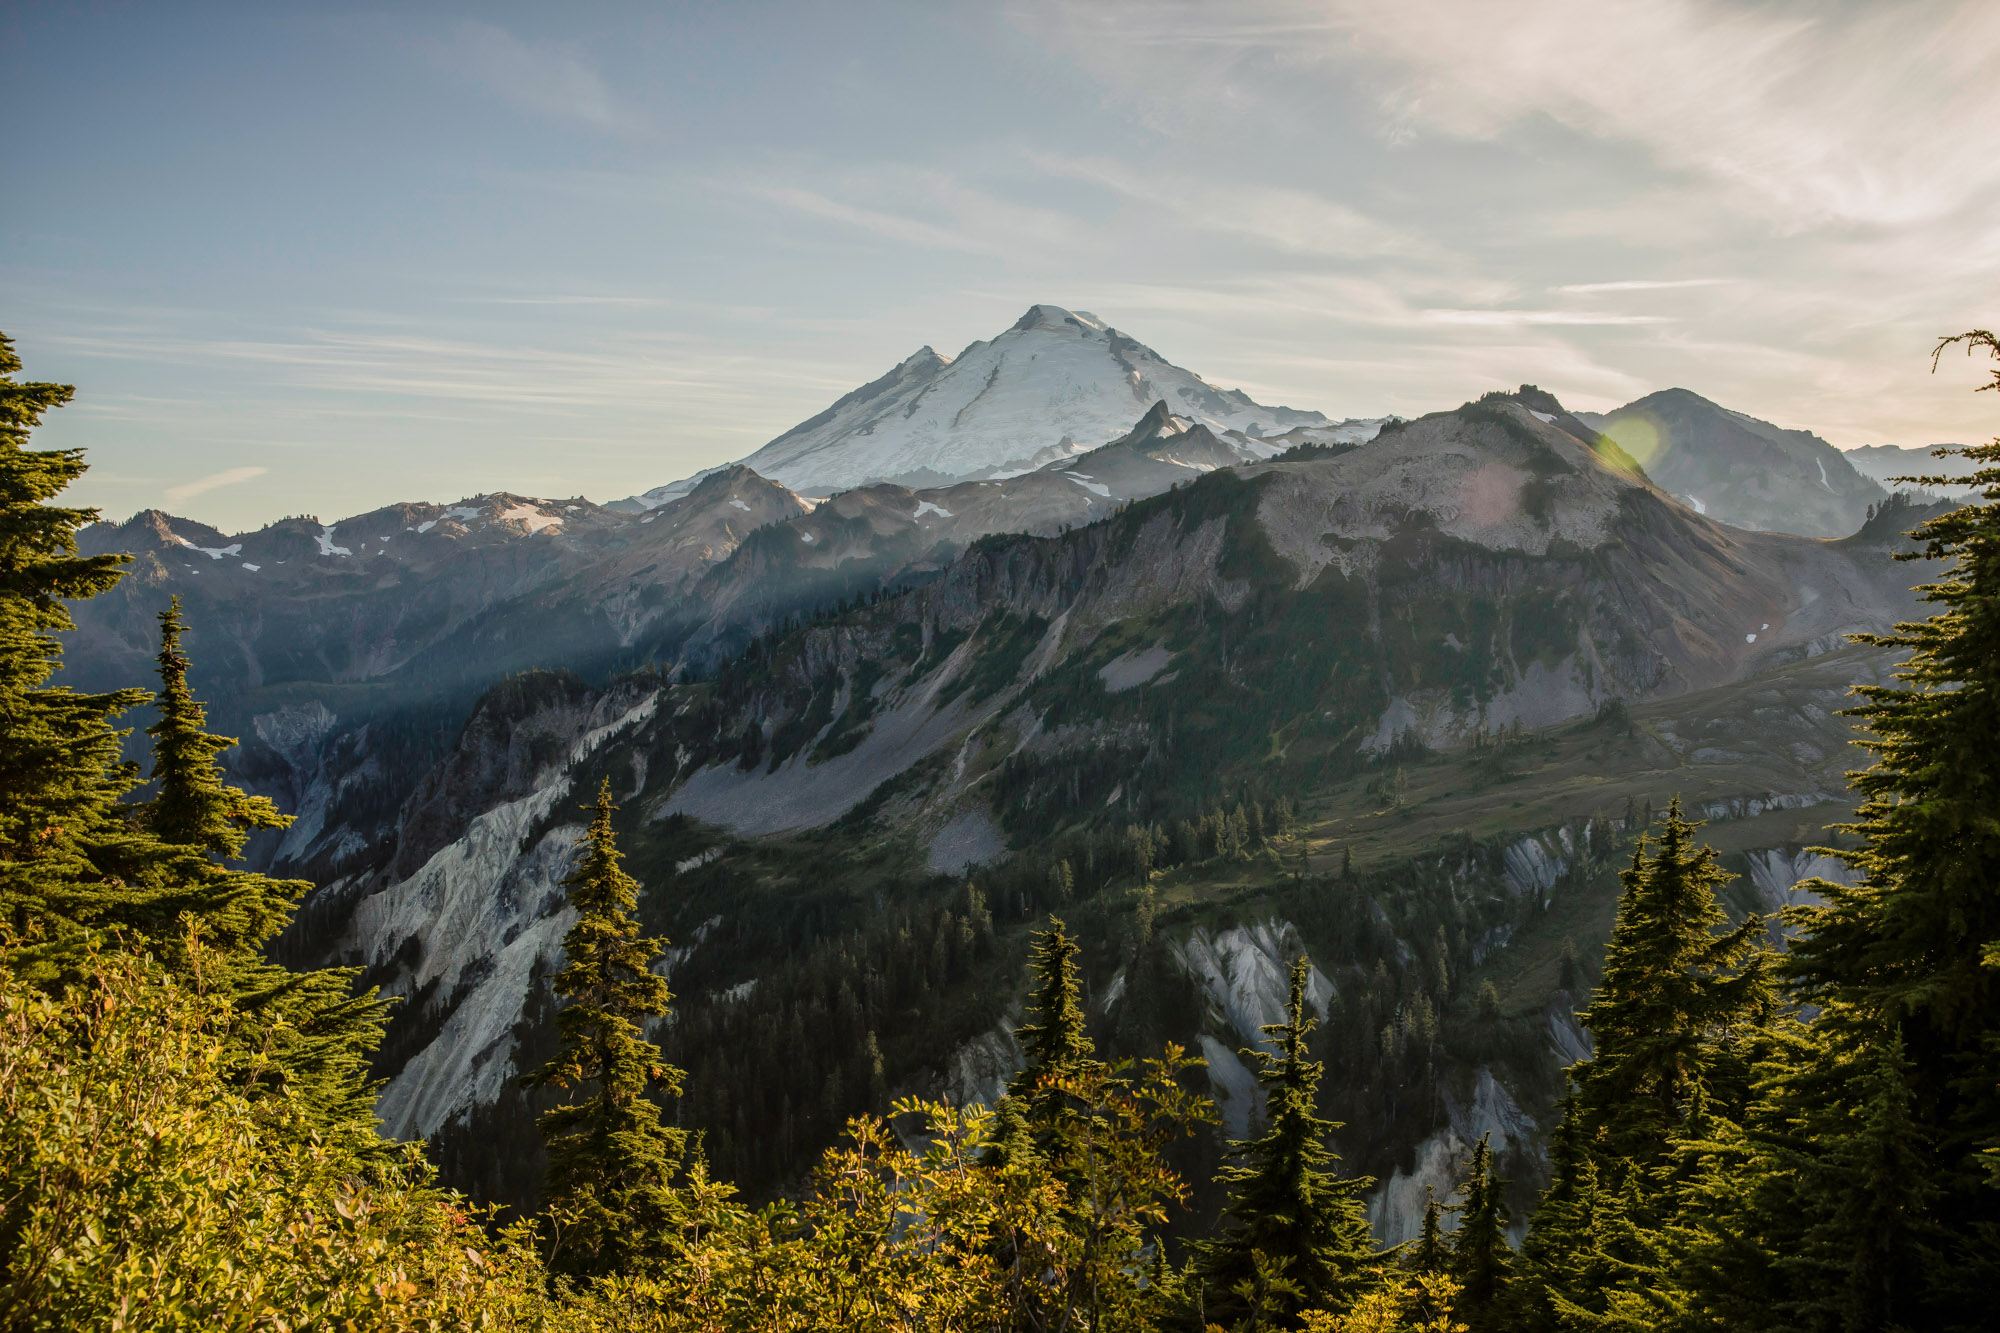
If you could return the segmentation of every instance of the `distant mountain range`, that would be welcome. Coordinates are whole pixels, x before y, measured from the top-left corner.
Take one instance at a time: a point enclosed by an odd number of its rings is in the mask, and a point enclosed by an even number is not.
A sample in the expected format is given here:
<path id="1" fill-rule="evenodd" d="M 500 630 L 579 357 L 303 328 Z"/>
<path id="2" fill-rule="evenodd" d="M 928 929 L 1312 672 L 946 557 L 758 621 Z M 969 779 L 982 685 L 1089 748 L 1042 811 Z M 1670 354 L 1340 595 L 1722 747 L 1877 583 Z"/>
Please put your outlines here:
<path id="1" fill-rule="evenodd" d="M 1914 476 L 1961 478 L 1969 476 L 1974 464 L 1958 456 L 1935 457 L 1932 450 L 1955 446 L 1907 447 L 1876 445 L 1847 450 L 1845 456 L 1858 471 L 1883 485 L 1908 490 L 1923 490 L 1938 495 L 1962 499 L 1972 495 L 1970 486 L 1958 485 L 1917 486 L 1910 482 L 1896 479 Z"/>
<path id="2" fill-rule="evenodd" d="M 648 924 L 671 935 L 678 1019 L 663 1039 L 692 1076 L 681 1122 L 703 1130 L 723 1172 L 767 1193 L 885 1089 L 987 1097 L 1018 1059 L 1007 1030 L 1027 924 L 1059 906 L 1084 936 L 1093 1032 L 1120 1054 L 1167 1037 L 1202 1050 L 1233 1130 L 1256 1115 L 1256 1085 L 1235 1055 L 1273 1008 L 1286 954 L 1307 947 L 1324 968 L 1343 1156 L 1384 1181 L 1370 1206 L 1383 1239 L 1402 1240 L 1462 1149 L 1490 1131 L 1524 1200 L 1532 1196 L 1581 981 L 1565 950 L 1599 942 L 1643 801 L 1682 792 L 1744 877 L 1738 910 L 1786 903 L 1842 803 L 1848 685 L 1881 678 L 1887 654 L 1845 640 L 1909 617 L 1917 571 L 1889 559 L 1925 510 L 1889 493 L 1824 442 L 1671 389 L 1595 418 L 1530 385 L 1412 420 L 1335 421 L 1215 389 L 1089 316 L 1045 306 L 949 363 L 928 350 L 742 461 L 613 505 L 497 494 L 228 534 L 154 510 L 84 532 L 84 550 L 135 555 L 117 588 L 77 607 L 64 684 L 93 691 L 149 680 L 160 608 L 182 596 L 195 675 L 240 780 L 299 818 L 252 845 L 258 864 L 320 884 L 280 946 L 295 961 L 348 961 L 403 1000 L 382 1057 L 384 1119 L 397 1134 L 425 1134 L 453 1181 L 517 1202 L 537 1180 L 535 1110 L 510 1077 L 543 1057 L 578 793 L 613 782 Z M 1188 852 L 1225 809 L 1274 814 L 1281 796 L 1298 828 L 1252 856 Z M 1181 849 L 1170 873 L 1134 877 L 1125 858 L 1134 842 Z M 1486 980 L 1503 996 L 1502 1027 L 1471 1004 Z"/>

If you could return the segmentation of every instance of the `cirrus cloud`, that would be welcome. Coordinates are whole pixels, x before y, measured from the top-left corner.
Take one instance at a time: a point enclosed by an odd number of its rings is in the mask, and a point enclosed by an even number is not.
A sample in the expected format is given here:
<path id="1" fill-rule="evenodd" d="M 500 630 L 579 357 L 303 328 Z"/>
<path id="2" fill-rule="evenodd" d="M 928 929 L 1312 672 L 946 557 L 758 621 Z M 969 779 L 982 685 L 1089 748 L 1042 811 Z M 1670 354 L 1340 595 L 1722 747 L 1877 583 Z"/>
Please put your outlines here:
<path id="1" fill-rule="evenodd" d="M 216 472 L 199 479 L 165 489 L 162 493 L 163 499 L 170 504 L 180 504 L 191 498 L 225 486 L 233 485 L 265 475 L 270 470 L 263 466 L 241 466 Z"/>

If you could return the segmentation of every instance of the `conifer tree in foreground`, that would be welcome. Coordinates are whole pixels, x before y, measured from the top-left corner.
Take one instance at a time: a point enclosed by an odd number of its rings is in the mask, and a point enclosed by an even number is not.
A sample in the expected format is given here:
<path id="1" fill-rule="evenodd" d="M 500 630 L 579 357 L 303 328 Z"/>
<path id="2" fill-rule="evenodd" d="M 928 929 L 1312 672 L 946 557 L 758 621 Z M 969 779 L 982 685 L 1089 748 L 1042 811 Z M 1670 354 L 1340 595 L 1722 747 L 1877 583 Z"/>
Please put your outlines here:
<path id="1" fill-rule="evenodd" d="M 1094 1045 L 1086 1034 L 1078 959 L 1080 949 L 1060 918 L 1050 916 L 1048 929 L 1037 936 L 1030 958 L 1036 981 L 1028 1003 L 1035 1020 L 1015 1029 L 1025 1064 L 1011 1081 L 1003 1103 L 994 1144 L 996 1165 L 1018 1158 L 1024 1146 L 1047 1152 L 1072 1108 L 1065 1083 L 1085 1073 L 1094 1063 Z"/>
<path id="2" fill-rule="evenodd" d="M 1417 1274 L 1441 1275 L 1447 1272 L 1450 1262 L 1450 1248 L 1444 1234 L 1442 1224 L 1445 1205 L 1441 1205 L 1427 1186 L 1426 1205 L 1416 1240 L 1409 1249 L 1408 1262 L 1410 1269 Z"/>
<path id="3" fill-rule="evenodd" d="M 189 660 L 182 648 L 183 623 L 177 595 L 160 615 L 158 719 L 147 731 L 153 739 L 153 799 L 139 809 L 180 908 L 173 920 L 158 923 L 151 947 L 159 957 L 185 968 L 198 965 L 203 987 L 226 998 L 241 1018 L 229 1035 L 236 1076 L 252 1086 L 277 1082 L 289 1085 L 324 1127 L 372 1130 L 375 1085 L 369 1078 L 369 1059 L 382 1037 L 387 1008 L 373 990 L 356 995 L 357 968 L 294 972 L 267 959 L 261 950 L 286 925 L 299 898 L 312 887 L 304 881 L 285 881 L 220 863 L 240 860 L 252 830 L 285 828 L 293 821 L 266 798 L 249 795 L 227 782 L 216 759 L 237 741 L 206 732 L 206 710 L 188 685 Z"/>
<path id="4" fill-rule="evenodd" d="M 1165 1155 L 1170 1145 L 1215 1119 L 1209 1101 L 1186 1085 L 1196 1063 L 1170 1042 L 1158 1059 L 1099 1061 L 1086 1031 L 1077 945 L 1061 920 L 1053 917 L 1035 938 L 1031 959 L 1030 1021 L 1016 1029 L 1025 1064 L 998 1103 L 978 1153 L 979 1187 L 1037 1215 L 1036 1225 L 981 1223 L 982 1246 L 998 1265 L 1000 1307 L 990 1327 L 1024 1331 L 1061 1328 L 1145 1330 L 1180 1299 L 1182 1282 L 1166 1265 L 1159 1230 L 1173 1210 L 1187 1206 L 1190 1192 Z"/>
<path id="5" fill-rule="evenodd" d="M 1530 1328 L 1622 1327 L 1623 1310 L 1645 1306 L 1664 1281 L 1657 1234 L 1675 1207 L 1671 1183 L 1662 1174 L 1671 1156 L 1681 1171 L 1693 1169 L 1684 1141 L 1709 1131 L 1718 1117 L 1741 1118 L 1751 1099 L 1752 1070 L 1771 1007 L 1759 917 L 1730 930 L 1715 893 L 1729 878 L 1716 864 L 1713 849 L 1697 844 L 1676 798 L 1665 817 L 1656 852 L 1642 836 L 1629 869 L 1620 873 L 1624 888 L 1599 987 L 1579 1018 L 1594 1036 L 1595 1052 L 1569 1069 L 1571 1089 L 1551 1144 L 1552 1180 L 1534 1215 L 1526 1249 L 1531 1271 L 1520 1302 Z"/>
<path id="6" fill-rule="evenodd" d="M 1697 1104 L 1720 1096 L 1739 1106 L 1747 1094 L 1749 1071 L 1739 1044 L 1744 1031 L 1769 1005 L 1766 958 L 1759 949 L 1766 923 L 1753 916 L 1730 931 L 1716 893 L 1731 877 L 1718 866 L 1713 848 L 1697 844 L 1692 834 L 1702 825 L 1684 818 L 1676 797 L 1664 818 L 1656 853 L 1650 859 L 1642 837 L 1630 868 L 1620 874 L 1624 889 L 1596 994 L 1578 1017 L 1594 1038 L 1594 1054 L 1570 1070 L 1577 1091 L 1573 1111 L 1586 1144 L 1617 1161 L 1642 1167 L 1656 1162 Z"/>
<path id="7" fill-rule="evenodd" d="M 17 965 L 46 966 L 50 947 L 63 937 L 145 904 L 143 864 L 118 802 L 136 783 L 136 770 L 120 760 L 121 733 L 110 724 L 118 714 L 146 699 L 139 689 L 89 696 L 47 683 L 60 664 L 61 645 L 54 635 L 73 626 L 63 601 L 93 597 L 114 585 L 126 556 L 79 556 L 75 533 L 97 519 L 97 511 L 47 504 L 87 470 L 80 449 L 34 451 L 25 445 L 44 413 L 71 400 L 72 387 L 13 378 L 22 367 L 10 340 L 0 334 L 0 923 L 18 939 L 41 940 L 43 948 L 15 955 Z"/>
<path id="8" fill-rule="evenodd" d="M 292 823 L 268 798 L 250 795 L 226 783 L 216 759 L 237 740 L 207 733 L 205 708 L 188 685 L 189 660 L 182 648 L 183 622 L 180 597 L 176 594 L 160 615 L 161 649 L 156 659 L 161 683 L 155 701 L 160 716 L 146 732 L 152 739 L 154 796 L 145 808 L 146 823 L 161 842 L 198 849 L 219 860 L 240 860 L 252 830 L 281 829 Z M 263 938 L 289 911 L 298 884 L 268 881 L 247 890 L 246 921 L 234 933 L 246 939 Z"/>
<path id="9" fill-rule="evenodd" d="M 1858 886 L 1811 880 L 1824 905 L 1790 912 L 1798 934 L 1782 972 L 1798 998 L 1819 1010 L 1773 1095 L 1797 1151 L 1772 1155 L 1757 1212 L 1769 1247 L 1786 1252 L 1795 1273 L 1782 1296 L 1821 1320 L 1859 1329 L 1985 1327 L 2000 1274 L 2000 891 L 2000 440 L 1958 451 L 1980 465 L 1970 480 L 1982 502 L 1951 509 L 1910 532 L 1918 548 L 1900 558 L 1945 561 L 1940 577 L 1918 591 L 1940 609 L 1929 618 L 1862 641 L 1909 652 L 1896 685 L 1857 688 L 1874 766 L 1851 777 L 1863 803 L 1847 831 L 1863 840 L 1860 849 L 1830 851 L 1862 874 Z M 2000 357 L 2000 339 L 1979 329 L 1940 343 Z M 2000 389 L 1997 368 L 1983 389 Z"/>
<path id="10" fill-rule="evenodd" d="M 1473 1333 L 1503 1327 L 1500 1312 L 1512 1258 L 1506 1235 L 1507 1215 L 1503 1197 L 1507 1182 L 1495 1176 L 1488 1135 L 1482 1135 L 1473 1155 L 1459 1208 L 1460 1224 L 1453 1236 L 1450 1272 L 1462 1286 L 1455 1312 L 1465 1317 Z"/>
<path id="11" fill-rule="evenodd" d="M 551 1264 L 560 1271 L 592 1276 L 627 1270 L 664 1251 L 677 1208 L 671 1180 L 686 1150 L 684 1131 L 664 1125 L 650 1089 L 678 1096 L 683 1072 L 666 1065 L 640 1025 L 645 1019 L 667 1015 L 672 996 L 665 979 L 650 969 L 667 945 L 665 939 L 642 937 L 634 917 L 639 885 L 621 866 L 612 826 L 614 807 L 607 778 L 597 798 L 580 865 L 564 883 L 578 918 L 565 937 L 565 966 L 553 977 L 554 992 L 569 1001 L 557 1016 L 561 1046 L 547 1066 L 523 1078 L 523 1084 L 587 1093 L 586 1099 L 548 1111 L 539 1121 L 550 1154 L 544 1200 L 557 1232 Z"/>
<path id="12" fill-rule="evenodd" d="M 1307 1037 L 1316 1025 L 1305 1010 L 1310 961 L 1302 956 L 1292 966 L 1286 1021 L 1262 1027 L 1277 1050 L 1247 1049 L 1241 1053 L 1258 1063 L 1257 1077 L 1267 1090 L 1268 1131 L 1260 1138 L 1233 1144 L 1229 1153 L 1241 1164 L 1224 1167 L 1216 1179 L 1230 1191 L 1221 1232 L 1198 1247 L 1195 1260 L 1208 1319 L 1239 1317 L 1254 1300 L 1263 1307 L 1255 1313 L 1266 1321 L 1287 1319 L 1302 1309 L 1342 1310 L 1371 1282 L 1370 1266 L 1377 1256 L 1360 1196 L 1375 1183 L 1368 1177 L 1339 1178 L 1338 1159 L 1324 1140 L 1338 1125 L 1316 1116 L 1317 1091 L 1324 1064 L 1308 1058 Z"/>

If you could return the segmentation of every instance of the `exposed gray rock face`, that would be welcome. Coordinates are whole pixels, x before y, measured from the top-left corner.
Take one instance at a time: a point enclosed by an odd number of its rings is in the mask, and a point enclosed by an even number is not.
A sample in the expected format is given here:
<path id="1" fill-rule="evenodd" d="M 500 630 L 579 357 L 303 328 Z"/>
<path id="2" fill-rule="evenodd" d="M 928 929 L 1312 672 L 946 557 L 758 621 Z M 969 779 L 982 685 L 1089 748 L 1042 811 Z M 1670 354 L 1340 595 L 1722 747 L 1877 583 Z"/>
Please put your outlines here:
<path id="1" fill-rule="evenodd" d="M 1793 933 L 1790 925 L 1777 915 L 1791 906 L 1817 906 L 1823 900 L 1804 883 L 1816 879 L 1851 886 L 1861 882 L 1862 875 L 1846 862 L 1810 848 L 1781 848 L 1748 852 L 1749 878 L 1758 895 L 1761 910 L 1772 916 L 1771 930 L 1775 942 L 1781 944 Z"/>
<path id="2" fill-rule="evenodd" d="M 1495 1155 L 1508 1152 L 1536 1157 L 1541 1153 L 1539 1128 L 1486 1067 L 1477 1069 L 1470 1101 L 1462 1101 L 1446 1090 L 1444 1096 L 1448 1125 L 1418 1146 L 1413 1169 L 1398 1168 L 1368 1199 L 1369 1220 L 1380 1244 L 1398 1245 L 1417 1237 L 1427 1203 L 1434 1196 L 1441 1204 L 1454 1201 L 1474 1145 L 1485 1135 Z M 1449 1219 L 1445 1226 L 1455 1230 L 1456 1218 Z M 1516 1224 L 1518 1234 L 1525 1224 Z"/>
<path id="3" fill-rule="evenodd" d="M 1007 851 L 1005 834 L 984 808 L 972 808 L 953 816 L 932 838 L 928 846 L 927 865 L 942 874 L 962 874 L 973 866 L 998 861 Z"/>
<path id="4" fill-rule="evenodd" d="M 613 738 L 648 720 L 658 704 L 657 691 L 628 689 L 603 696 L 584 695 L 572 681 L 556 680 L 543 687 L 544 698 L 507 710 L 508 700 L 490 701 L 447 762 L 427 778 L 403 828 L 409 858 L 399 849 L 379 887 L 363 892 L 354 906 L 340 953 L 368 966 L 387 992 L 405 997 L 412 1009 L 398 1021 L 435 1031 L 407 1054 L 377 1103 L 386 1132 L 401 1138 L 424 1137 L 472 1107 L 494 1101 L 513 1074 L 514 1030 L 529 996 L 531 976 L 561 966 L 561 939 L 574 919 L 561 888 L 584 828 L 570 819 L 550 824 L 550 817 L 573 792 L 572 769 Z M 449 830 L 442 821 L 441 806 L 463 821 Z"/>
<path id="5" fill-rule="evenodd" d="M 1230 1138 L 1248 1138 L 1262 1122 L 1265 1100 L 1261 1085 L 1237 1052 L 1243 1046 L 1272 1052 L 1274 1045 L 1261 1028 L 1284 1022 L 1289 1001 L 1291 963 L 1305 951 L 1295 926 L 1284 920 L 1268 920 L 1215 932 L 1199 927 L 1170 944 L 1175 959 L 1208 998 L 1211 1030 L 1198 1035 L 1199 1046 L 1208 1066 L 1208 1077 Z M 1333 987 L 1315 965 L 1308 974 L 1308 1006 L 1323 1018 Z"/>
<path id="6" fill-rule="evenodd" d="M 1010 1019 L 964 1045 L 945 1062 L 937 1093 L 940 1098 L 960 1107 L 996 1105 L 1010 1081 L 1026 1064 L 1014 1031 L 1019 1020 Z"/>

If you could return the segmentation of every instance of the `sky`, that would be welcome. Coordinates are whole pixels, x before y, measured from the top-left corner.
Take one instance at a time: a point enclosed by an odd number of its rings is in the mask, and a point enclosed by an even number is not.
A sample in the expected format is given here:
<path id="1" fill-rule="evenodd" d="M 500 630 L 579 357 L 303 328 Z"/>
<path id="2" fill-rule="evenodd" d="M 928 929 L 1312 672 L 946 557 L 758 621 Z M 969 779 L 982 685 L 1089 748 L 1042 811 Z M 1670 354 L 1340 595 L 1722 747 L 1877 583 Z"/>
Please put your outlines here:
<path id="1" fill-rule="evenodd" d="M 155 505 L 232 532 L 298 513 L 329 520 L 399 500 L 449 500 L 496 490 L 610 501 L 743 455 L 928 343 L 949 356 L 1042 302 L 1089 310 L 1215 384 L 1337 417 L 1414 415 L 1528 381 L 1595 411 L 1674 385 L 1845 447 L 1987 439 L 2000 415 L 1971 363 L 1927 360 L 1937 336 L 2000 323 L 1999 4 L 1751 0 L 1232 0 L 563 4 L 14 4 L 0 9 L 0 323 L 33 377 L 79 386 L 36 443 L 86 447 L 93 469 L 72 494 L 117 519 Z"/>

